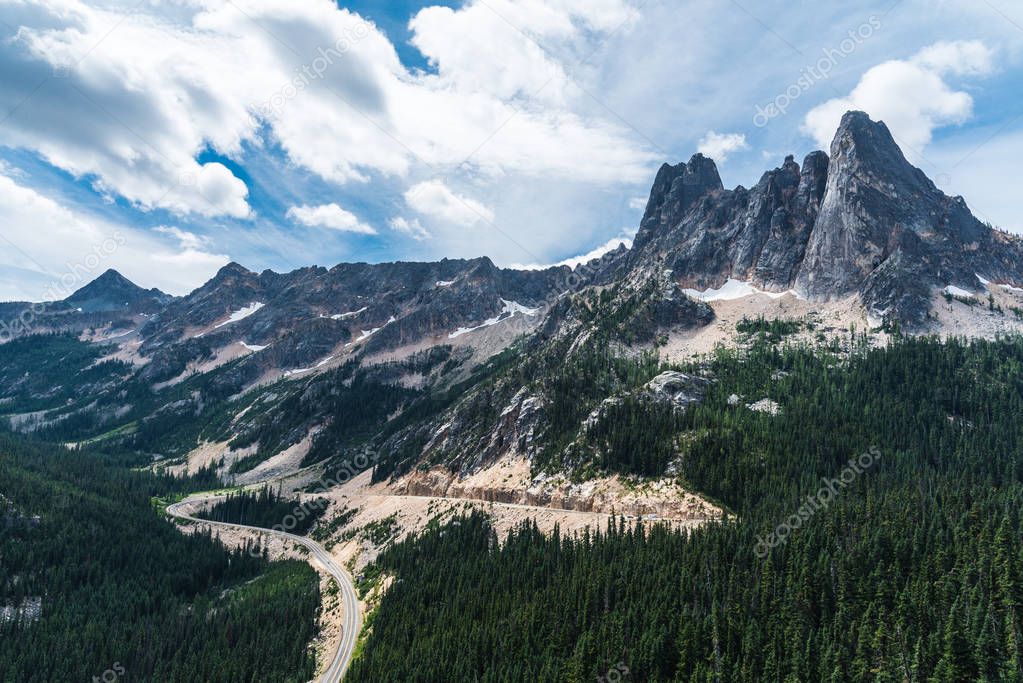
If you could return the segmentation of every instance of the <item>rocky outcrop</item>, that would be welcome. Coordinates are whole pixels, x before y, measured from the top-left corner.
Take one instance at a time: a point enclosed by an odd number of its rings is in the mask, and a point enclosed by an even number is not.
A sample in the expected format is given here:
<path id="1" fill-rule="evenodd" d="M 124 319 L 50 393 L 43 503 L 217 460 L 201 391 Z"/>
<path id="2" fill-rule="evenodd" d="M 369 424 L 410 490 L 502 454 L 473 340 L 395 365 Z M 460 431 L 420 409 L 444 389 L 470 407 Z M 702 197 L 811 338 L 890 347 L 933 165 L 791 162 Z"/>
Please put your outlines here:
<path id="1" fill-rule="evenodd" d="M 856 295 L 872 315 L 913 327 L 925 326 L 934 292 L 949 285 L 969 289 L 981 287 L 977 274 L 992 282 L 1019 285 L 1023 280 L 1023 243 L 983 224 L 974 217 L 962 198 L 945 196 L 923 173 L 908 162 L 883 122 L 874 122 L 863 112 L 848 112 L 843 118 L 828 155 L 818 151 L 807 156 L 800 167 L 790 155 L 780 167 L 766 173 L 753 188 L 722 189 L 713 162 L 697 154 L 688 164 L 662 167 L 658 174 L 626 270 L 651 272 L 666 267 L 680 285 L 700 289 L 718 288 L 730 277 L 776 293 L 791 289 L 812 300 L 822 301 Z"/>
<path id="2" fill-rule="evenodd" d="M 669 402 L 680 408 L 684 408 L 692 404 L 702 401 L 710 383 L 707 379 L 675 371 L 666 371 L 656 376 L 645 385 L 641 394 L 658 401 Z"/>
<path id="3" fill-rule="evenodd" d="M 466 403 L 450 413 L 447 420 L 438 426 L 422 448 L 422 453 L 436 454 L 441 453 L 459 457 L 448 460 L 462 474 L 477 470 L 511 451 L 532 458 L 536 453 L 538 432 L 546 416 L 543 401 L 539 396 L 530 393 L 524 386 L 515 393 L 494 419 L 483 422 L 477 418 L 486 404 L 497 397 L 497 393 L 483 392 L 470 397 Z M 393 449 L 401 445 L 393 443 L 388 447 Z"/>
<path id="4" fill-rule="evenodd" d="M 832 299 L 856 292 L 873 315 L 892 318 L 905 324 L 920 325 L 928 313 L 933 289 L 954 285 L 969 288 L 980 286 L 976 274 L 1017 283 L 1023 276 L 1023 264 L 1018 242 L 994 231 L 973 217 L 962 197 L 947 197 L 919 169 L 909 164 L 884 123 L 872 121 L 863 112 L 846 113 L 832 144 L 826 192 L 795 285 L 813 299 Z"/>
<path id="5" fill-rule="evenodd" d="M 636 240 L 636 246 L 640 246 L 651 237 L 670 229 L 682 219 L 695 203 L 707 195 L 724 191 L 715 163 L 701 154 L 695 154 L 689 162 L 672 166 L 668 164 L 662 165 L 656 176 Z"/>
<path id="6" fill-rule="evenodd" d="M 627 483 L 619 477 L 605 477 L 582 482 L 573 482 L 560 475 L 539 474 L 534 477 L 528 476 L 528 464 L 511 456 L 494 464 L 489 468 L 466 478 L 439 466 L 415 472 L 390 483 L 389 488 L 395 494 L 480 501 L 580 512 L 616 514 L 662 520 L 704 520 L 721 519 L 725 515 L 719 508 L 686 490 L 675 481 L 668 479 L 647 481 L 637 486 L 635 482 Z"/>
<path id="7" fill-rule="evenodd" d="M 698 155 L 686 165 L 684 171 L 674 171 L 680 190 L 665 193 L 658 190 L 658 182 L 666 182 L 664 168 L 659 175 L 630 258 L 630 269 L 663 267 L 670 269 L 680 285 L 701 289 L 716 287 L 729 278 L 753 282 L 757 287 L 771 291 L 789 288 L 799 265 L 819 207 L 827 173 L 827 157 L 820 152 L 807 156 L 802 168 L 789 156 L 782 166 L 766 173 L 753 189 L 722 190 L 718 183 L 706 181 L 689 185 L 680 184 L 686 178 L 718 177 L 708 169 L 714 162 Z"/>

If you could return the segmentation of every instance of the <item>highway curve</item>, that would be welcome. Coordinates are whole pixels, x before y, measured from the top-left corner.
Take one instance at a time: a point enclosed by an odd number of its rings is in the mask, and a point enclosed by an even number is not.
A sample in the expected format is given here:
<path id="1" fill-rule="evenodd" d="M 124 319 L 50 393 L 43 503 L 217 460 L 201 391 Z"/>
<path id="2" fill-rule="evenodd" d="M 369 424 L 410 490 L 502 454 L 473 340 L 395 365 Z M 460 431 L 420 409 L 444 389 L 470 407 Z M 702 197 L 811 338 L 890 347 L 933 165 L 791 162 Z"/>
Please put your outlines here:
<path id="1" fill-rule="evenodd" d="M 339 565 L 323 547 L 311 539 L 286 532 L 239 524 L 216 522 L 194 517 L 181 510 L 187 506 L 201 502 L 213 501 L 223 496 L 201 497 L 187 499 L 168 506 L 166 510 L 168 514 L 179 519 L 222 527 L 248 530 L 278 536 L 306 547 L 310 552 L 311 557 L 315 558 L 337 582 L 343 598 L 343 611 L 344 619 L 342 637 L 328 667 L 320 679 L 320 683 L 340 683 L 352 659 L 356 642 L 361 626 L 361 616 L 359 603 L 353 582 L 347 571 Z"/>

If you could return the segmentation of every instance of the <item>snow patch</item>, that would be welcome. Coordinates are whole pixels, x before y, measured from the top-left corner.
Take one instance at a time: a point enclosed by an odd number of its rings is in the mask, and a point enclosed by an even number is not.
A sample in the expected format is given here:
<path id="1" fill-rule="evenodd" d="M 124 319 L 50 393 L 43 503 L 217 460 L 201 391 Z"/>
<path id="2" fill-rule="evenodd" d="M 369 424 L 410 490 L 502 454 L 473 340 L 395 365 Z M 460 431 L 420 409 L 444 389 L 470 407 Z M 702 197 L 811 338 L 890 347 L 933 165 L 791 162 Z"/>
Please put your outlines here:
<path id="1" fill-rule="evenodd" d="M 505 309 L 501 312 L 506 312 L 512 315 L 519 313 L 529 317 L 536 316 L 539 312 L 539 308 L 530 308 L 516 302 L 501 299 Z"/>
<path id="2" fill-rule="evenodd" d="M 463 327 L 449 334 L 449 338 L 453 339 L 477 330 L 487 327 L 495 325 L 502 321 L 510 318 L 519 313 L 525 316 L 531 317 L 536 316 L 539 312 L 539 308 L 529 308 L 517 302 L 501 299 L 503 305 L 503 309 L 497 316 L 488 319 L 479 325 L 474 327 L 468 328 Z"/>
<path id="3" fill-rule="evenodd" d="M 240 342 L 243 347 L 248 350 L 254 352 L 259 352 L 267 348 L 267 345 L 251 345 L 245 342 Z"/>
<path id="4" fill-rule="evenodd" d="M 794 290 L 789 290 L 782 292 L 770 292 L 754 288 L 750 283 L 730 278 L 720 288 L 701 291 L 693 289 L 684 289 L 683 292 L 689 297 L 706 302 L 734 300 L 758 294 L 765 295 L 773 299 L 778 299 L 790 293 L 798 299 L 804 299 Z"/>
<path id="5" fill-rule="evenodd" d="M 346 348 L 350 347 L 358 343 L 363 341 L 379 331 L 388 325 L 396 321 L 396 317 L 392 315 L 384 325 L 368 330 L 361 331 L 359 337 L 345 345 Z"/>
<path id="6" fill-rule="evenodd" d="M 439 287 L 447 287 L 451 285 L 455 282 L 454 280 L 450 281 L 446 281 L 440 280 L 436 282 L 436 286 Z"/>
<path id="7" fill-rule="evenodd" d="M 264 304 L 260 302 L 251 302 L 248 307 L 244 307 L 232 313 L 227 320 L 216 325 L 213 329 L 217 329 L 232 323 L 237 322 L 250 316 L 262 308 Z"/>
<path id="8" fill-rule="evenodd" d="M 355 341 L 350 343 L 349 345 L 355 343 L 360 342 L 368 338 L 380 330 L 383 327 L 378 327 L 368 330 L 362 331 L 359 337 Z"/>
<path id="9" fill-rule="evenodd" d="M 974 293 L 956 286 L 950 285 L 944 288 L 943 293 L 954 297 L 974 298 Z"/>
<path id="10" fill-rule="evenodd" d="M 331 355 L 317 362 L 314 366 L 310 367 L 287 370 L 283 372 L 283 377 L 289 377 L 300 374 L 310 372 L 325 365 L 334 359 L 336 355 Z"/>
<path id="11" fill-rule="evenodd" d="M 363 307 L 355 311 L 348 312 L 337 314 L 329 315 L 330 319 L 335 320 L 343 320 L 355 317 L 368 310 L 368 307 Z"/>

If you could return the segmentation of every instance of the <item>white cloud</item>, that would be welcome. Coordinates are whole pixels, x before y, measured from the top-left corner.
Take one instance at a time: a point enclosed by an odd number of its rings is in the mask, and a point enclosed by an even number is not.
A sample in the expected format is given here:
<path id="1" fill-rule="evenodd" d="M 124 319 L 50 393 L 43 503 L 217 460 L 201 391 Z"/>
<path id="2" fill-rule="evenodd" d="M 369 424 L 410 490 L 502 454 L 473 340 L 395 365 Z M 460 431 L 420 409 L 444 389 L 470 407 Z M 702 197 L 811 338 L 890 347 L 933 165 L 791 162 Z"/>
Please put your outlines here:
<path id="1" fill-rule="evenodd" d="M 0 111 L 15 110 L 0 129 L 0 144 L 33 150 L 53 165 L 92 182 L 101 193 L 124 198 L 146 210 L 156 208 L 208 216 L 250 217 L 247 186 L 221 163 L 195 161 L 206 148 L 237 158 L 246 146 L 260 149 L 266 136 L 279 145 L 293 162 L 332 182 L 368 181 L 372 173 L 403 176 L 417 165 L 458 165 L 471 155 L 470 165 L 488 174 L 565 175 L 601 184 L 642 178 L 653 159 L 625 126 L 581 113 L 560 61 L 574 61 L 579 51 L 632 16 L 624 0 L 474 1 L 457 10 L 427 7 L 412 20 L 413 41 L 436 67 L 438 73 L 408 72 L 387 37 L 371 23 L 328 0 L 239 0 L 229 3 L 187 2 L 124 7 L 109 2 L 100 7 L 78 0 L 57 3 L 18 4 L 0 27 L 0 69 L 11 76 L 0 83 Z M 559 57 L 546 54 L 525 33 L 557 48 Z"/>
<path id="2" fill-rule="evenodd" d="M 569 53 L 585 46 L 586 40 L 593 35 L 613 31 L 628 23 L 635 15 L 627 3 L 619 0 L 487 0 L 468 2 L 458 10 L 439 6 L 423 8 L 410 22 L 413 43 L 437 68 L 436 84 L 464 92 L 489 93 L 503 100 L 522 98 L 561 103 L 567 101 L 563 85 L 569 74 L 559 58 L 574 63 Z"/>
<path id="3" fill-rule="evenodd" d="M 629 200 L 628 205 L 630 209 L 637 210 L 645 210 L 649 199 L 642 197 L 634 197 Z"/>
<path id="4" fill-rule="evenodd" d="M 919 160 L 923 149 L 931 142 L 934 129 L 951 124 L 961 124 L 970 119 L 973 113 L 973 99 L 968 93 L 954 89 L 944 80 L 948 76 L 980 76 L 991 73 L 993 52 L 979 41 L 937 42 L 907 60 L 893 60 L 882 63 L 867 70 L 849 96 L 830 100 L 812 109 L 805 117 L 803 129 L 825 148 L 829 145 L 842 116 L 847 110 L 863 110 L 876 120 L 884 121 L 908 157 Z"/>
<path id="5" fill-rule="evenodd" d="M 240 140 L 255 129 L 242 104 L 223 91 L 232 92 L 231 71 L 207 57 L 210 39 L 196 33 L 168 33 L 163 19 L 116 9 L 102 9 L 72 0 L 59 3 L 29 3 L 16 8 L 0 30 L 0 63 L 5 72 L 17 74 L 0 82 L 0 110 L 11 112 L 0 128 L 0 144 L 31 149 L 52 164 L 90 182 L 103 194 L 120 196 L 145 209 L 160 207 L 181 213 L 244 218 L 250 215 L 245 184 L 218 162 L 200 163 L 195 158 L 208 145 L 228 153 L 237 150 Z"/>
<path id="6" fill-rule="evenodd" d="M 322 227 L 334 230 L 369 235 L 378 234 L 375 229 L 359 220 L 357 216 L 334 203 L 324 205 L 314 206 L 293 206 L 288 210 L 286 215 L 290 219 L 311 227 Z"/>
<path id="7" fill-rule="evenodd" d="M 975 40 L 971 41 L 938 42 L 920 51 L 912 60 L 922 66 L 942 74 L 981 76 L 989 74 L 993 71 L 993 52 L 983 42 Z"/>
<path id="8" fill-rule="evenodd" d="M 703 154 L 719 162 L 724 162 L 731 153 L 745 149 L 749 147 L 744 134 L 736 133 L 720 134 L 714 131 L 708 131 L 698 143 L 698 151 Z"/>
<path id="9" fill-rule="evenodd" d="M 182 249 L 199 249 L 205 246 L 209 241 L 207 238 L 188 231 L 183 230 L 175 226 L 159 226 L 153 229 L 155 232 L 168 235 L 176 240 Z"/>
<path id="10" fill-rule="evenodd" d="M 418 219 L 409 220 L 401 216 L 391 219 L 390 225 L 394 230 L 407 235 L 415 240 L 420 241 L 430 238 L 431 234 L 423 227 Z"/>
<path id="11" fill-rule="evenodd" d="M 4 225 L 5 246 L 0 251 L 0 300 L 45 300 L 63 298 L 110 268 L 114 268 L 141 286 L 158 287 L 173 294 L 184 294 L 205 281 L 230 260 L 228 256 L 204 251 L 202 238 L 177 228 L 163 226 L 155 232 L 170 237 L 176 243 L 172 244 L 147 231 L 114 224 L 67 207 L 29 187 L 7 174 L 0 174 L 0 224 Z"/>
<path id="12" fill-rule="evenodd" d="M 440 180 L 431 180 L 416 184 L 405 193 L 405 199 L 408 205 L 421 214 L 432 217 L 450 225 L 470 226 L 480 222 L 492 223 L 494 218 L 493 211 L 474 199 L 457 194 Z"/>
<path id="13" fill-rule="evenodd" d="M 574 269 L 578 266 L 616 250 L 623 245 L 628 249 L 632 248 L 633 241 L 632 237 L 620 236 L 609 240 L 603 244 L 584 254 L 559 261 L 552 264 L 511 264 L 510 268 L 521 270 L 540 270 L 552 267 L 567 266 Z"/>

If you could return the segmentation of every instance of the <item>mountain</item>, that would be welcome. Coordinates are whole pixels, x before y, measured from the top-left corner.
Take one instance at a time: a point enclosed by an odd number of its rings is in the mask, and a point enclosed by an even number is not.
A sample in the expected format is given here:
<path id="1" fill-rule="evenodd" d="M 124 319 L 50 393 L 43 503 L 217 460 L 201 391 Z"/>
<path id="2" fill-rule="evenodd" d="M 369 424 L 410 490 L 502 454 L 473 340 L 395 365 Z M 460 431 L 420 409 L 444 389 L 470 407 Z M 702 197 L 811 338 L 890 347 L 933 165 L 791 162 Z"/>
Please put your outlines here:
<path id="1" fill-rule="evenodd" d="M 535 271 L 498 269 L 488 258 L 421 263 L 341 264 L 330 269 L 312 266 L 281 275 L 270 270 L 257 274 L 235 263 L 223 267 L 211 281 L 189 295 L 170 303 L 139 330 L 140 358 L 149 364 L 145 371 L 154 381 L 167 381 L 200 363 L 217 364 L 245 355 L 235 370 L 247 383 L 287 374 L 301 374 L 329 368 L 356 354 L 370 357 L 405 352 L 440 344 L 457 346 L 471 354 L 483 346 L 483 358 L 507 346 L 516 336 L 532 330 L 542 319 L 540 307 L 563 288 L 572 271 L 566 267 Z"/>
<path id="2" fill-rule="evenodd" d="M 135 314 L 143 313 L 150 314 L 161 310 L 175 298 L 155 288 L 147 290 L 138 286 L 113 269 L 109 269 L 101 275 L 66 298 L 63 302 L 86 313 L 109 311 L 114 311 Z"/>
<path id="3" fill-rule="evenodd" d="M 308 532 L 354 574 L 379 613 L 366 648 L 386 636 L 394 649 L 385 659 L 359 658 L 352 672 L 363 681 L 421 674 L 421 661 L 407 661 L 407 634 L 420 629 L 426 653 L 454 651 L 430 638 L 470 626 L 448 642 L 484 655 L 478 670 L 493 670 L 488 648 L 507 628 L 506 620 L 465 621 L 481 586 L 497 586 L 510 608 L 528 601 L 532 632 L 577 607 L 579 576 L 593 589 L 587 604 L 604 606 L 615 595 L 624 616 L 597 615 L 581 626 L 569 618 L 562 642 L 588 643 L 588 672 L 573 662 L 554 671 L 549 652 L 534 656 L 532 678 L 602 677 L 608 662 L 626 661 L 635 680 L 780 680 L 796 671 L 800 680 L 821 680 L 836 671 L 932 672 L 941 670 L 945 652 L 997 652 L 992 643 L 1015 643 L 1004 631 L 1020 581 L 1005 540 L 1018 537 L 1018 515 L 989 523 L 1019 506 L 1022 435 L 1018 373 L 1023 357 L 1023 253 L 1019 240 L 978 222 L 960 197 L 949 198 L 906 160 L 884 124 L 854 111 L 843 118 L 830 151 L 787 158 L 750 188 L 725 189 L 714 161 L 702 155 L 658 170 L 634 243 L 578 266 L 526 271 L 502 269 L 486 258 L 305 267 L 285 274 L 229 263 L 195 291 L 177 298 L 141 288 L 110 270 L 62 302 L 0 305 L 0 348 L 0 412 L 12 431 L 31 434 L 31 443 L 78 444 L 53 463 L 55 477 L 95 457 L 137 468 L 135 506 L 152 514 L 153 492 L 268 484 L 274 492 L 235 494 L 208 512 L 245 514 L 232 521 Z M 813 632 L 780 624 L 776 595 L 809 595 Z M 868 604 L 857 598 L 865 566 L 878 577 L 912 577 Z M 997 618 L 965 623 L 959 595 L 1010 606 Z M 9 497 L 51 529 L 50 511 L 34 507 L 38 486 L 14 484 Z M 857 648 L 834 650 L 835 635 L 852 632 L 887 650 L 887 665 Z M 945 620 L 986 641 L 973 649 L 918 623 Z M 960 582 L 938 596 L 916 587 L 940 585 L 952 563 L 965 563 Z M 627 574 L 649 600 L 622 591 L 621 561 L 634 561 Z M 439 678 L 451 678 L 449 658 L 424 653 Z M 908 638 L 876 637 L 878 622 L 895 623 Z M 910 524 L 927 531 L 907 554 L 905 527 Z M 432 621 L 421 619 L 421 606 L 447 604 Z M 940 681 L 979 679 L 947 668 Z M 522 655 L 507 659 L 503 671 L 522 671 Z M 974 541 L 965 549 L 947 542 L 950 534 Z M 721 606 L 737 606 L 736 619 L 720 617 Z M 505 575 L 490 563 L 504 553 Z"/>
<path id="4" fill-rule="evenodd" d="M 629 261 L 629 269 L 658 264 L 670 269 L 681 284 L 698 289 L 715 288 L 729 278 L 748 281 L 770 291 L 790 289 L 794 281 L 823 196 L 829 161 L 822 152 L 814 152 L 805 159 L 802 169 L 789 155 L 782 167 L 766 173 L 753 189 L 724 190 L 713 161 L 697 153 L 688 163 L 662 167 L 657 176 Z"/>
<path id="5" fill-rule="evenodd" d="M 504 348 L 517 334 L 534 330 L 565 293 L 618 285 L 624 297 L 646 290 L 652 294 L 648 321 L 635 339 L 648 341 L 664 330 L 693 323 L 686 298 L 737 281 L 766 293 L 786 293 L 820 304 L 853 298 L 875 325 L 887 321 L 915 331 L 936 331 L 942 326 L 933 311 L 944 290 L 981 294 L 991 285 L 1023 285 L 1023 241 L 977 221 L 961 197 L 948 197 L 906 159 L 883 122 L 873 122 L 863 111 L 844 115 L 829 152 L 813 151 L 799 165 L 791 155 L 750 188 L 725 189 L 713 160 L 698 153 L 680 165 L 663 165 L 657 172 L 632 250 L 621 249 L 574 270 L 565 267 L 536 271 L 501 270 L 486 258 L 425 263 L 341 264 L 329 269 L 314 266 L 287 273 L 253 272 L 236 263 L 228 264 L 203 286 L 180 299 L 141 288 L 111 269 L 64 300 L 41 308 L 33 329 L 138 328 L 139 358 L 155 364 L 148 372 L 164 381 L 192 366 L 228 361 L 240 352 L 272 348 L 251 362 L 250 380 L 309 367 L 352 351 L 377 354 L 438 344 L 484 347 L 483 357 Z M 493 327 L 507 319 L 517 319 L 515 334 L 500 336 Z M 706 312 L 696 317 L 705 324 L 714 317 Z"/>
<path id="6" fill-rule="evenodd" d="M 154 288 L 147 290 L 136 285 L 115 270 L 111 268 L 63 300 L 42 302 L 0 302 L 0 343 L 29 335 L 56 332 L 88 333 L 103 338 L 111 333 L 121 336 L 133 330 L 149 316 L 162 310 L 175 298 Z"/>
<path id="7" fill-rule="evenodd" d="M 809 154 L 800 167 L 790 155 L 780 168 L 766 172 L 754 188 L 724 189 L 713 162 L 698 153 L 688 163 L 660 168 L 626 270 L 669 268 L 680 284 L 698 289 L 718 288 L 731 277 L 772 293 L 790 290 L 812 301 L 824 302 L 855 295 L 873 318 L 893 320 L 917 330 L 927 326 L 935 293 L 950 286 L 967 291 L 984 290 L 986 282 L 1016 286 L 1023 282 L 1023 245 L 1019 239 L 986 226 L 973 216 L 962 197 L 948 197 L 906 159 L 883 122 L 873 122 L 864 112 L 849 112 L 843 117 L 828 155 L 819 151 Z"/>
<path id="8" fill-rule="evenodd" d="M 580 478 L 623 472 L 657 476 L 673 467 L 671 441 L 644 442 L 641 462 L 607 435 L 620 423 L 661 425 L 654 432 L 667 434 L 676 412 L 701 399 L 708 381 L 693 361 L 719 344 L 737 344 L 757 330 L 776 339 L 798 330 L 803 340 L 849 347 L 852 327 L 919 332 L 995 334 L 1023 328 L 1023 247 L 1020 240 L 978 222 L 961 197 L 948 197 L 907 161 L 885 125 L 858 111 L 844 115 L 829 153 L 814 151 L 799 164 L 790 156 L 750 188 L 725 189 L 713 160 L 701 155 L 658 170 L 634 243 L 579 266 L 526 271 L 499 268 L 487 258 L 306 267 L 288 273 L 254 272 L 233 262 L 192 293 L 176 298 L 137 286 L 110 270 L 66 299 L 42 306 L 19 334 L 65 329 L 93 343 L 86 350 L 61 347 L 60 354 L 80 359 L 90 379 L 81 400 L 64 379 L 48 386 L 49 370 L 34 357 L 10 359 L 0 402 L 31 399 L 36 411 L 59 395 L 64 402 L 24 420 L 64 440 L 111 437 L 123 447 L 169 459 L 184 457 L 204 442 L 220 444 L 219 474 L 228 480 L 283 458 L 293 467 L 335 461 L 359 442 L 380 454 L 374 475 L 413 490 L 442 492 L 453 483 L 431 469 L 442 466 L 456 477 L 467 477 L 514 456 L 523 458 L 533 471 L 570 471 Z M 522 503 L 531 482 L 499 495 Z M 769 412 L 777 407 L 759 395 L 749 403 Z M 532 501 L 556 494 L 531 492 Z"/>

